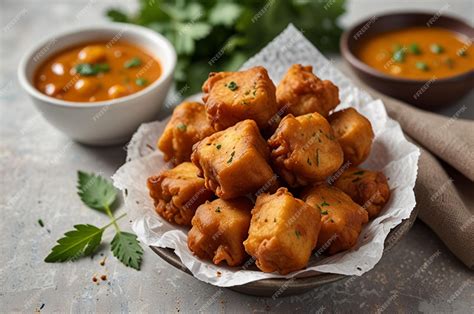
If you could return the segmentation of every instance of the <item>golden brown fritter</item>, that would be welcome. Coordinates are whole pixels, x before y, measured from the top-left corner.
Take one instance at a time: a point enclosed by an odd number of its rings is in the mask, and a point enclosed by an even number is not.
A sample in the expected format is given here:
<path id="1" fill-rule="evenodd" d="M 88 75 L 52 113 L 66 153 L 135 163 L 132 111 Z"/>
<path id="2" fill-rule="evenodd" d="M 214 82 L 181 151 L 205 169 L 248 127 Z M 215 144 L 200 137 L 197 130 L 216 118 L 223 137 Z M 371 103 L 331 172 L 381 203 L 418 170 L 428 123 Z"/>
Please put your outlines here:
<path id="1" fill-rule="evenodd" d="M 309 188 L 303 192 L 303 200 L 309 205 L 319 210 L 321 214 L 321 229 L 318 240 L 317 249 L 322 251 L 327 252 L 331 255 L 350 248 L 356 244 L 363 225 L 368 222 L 368 216 L 366 211 L 352 200 L 348 195 L 334 187 L 320 184 Z"/>
<path id="2" fill-rule="evenodd" d="M 324 117 L 317 113 L 310 113 L 296 118 L 290 114 L 285 117 L 280 123 L 278 128 L 268 142 L 272 150 L 271 157 L 278 173 L 284 178 L 290 187 L 304 186 L 316 181 L 321 181 L 333 173 L 340 167 L 343 162 L 343 153 L 339 143 L 335 140 L 332 129 Z"/>
<path id="3" fill-rule="evenodd" d="M 190 161 L 190 156 L 192 152 L 192 145 L 215 132 L 207 119 L 205 108 L 203 104 L 196 102 L 183 102 L 174 109 L 172 116 L 157 144 L 158 148 L 163 152 L 165 161 L 172 160 L 175 165 L 185 161 Z"/>
<path id="4" fill-rule="evenodd" d="M 258 268 L 265 272 L 272 272 L 276 271 L 283 275 L 303 268 L 307 266 L 312 251 L 315 247 L 318 240 L 318 236 L 320 227 L 320 215 L 316 209 L 306 204 L 301 200 L 296 198 L 285 188 L 279 188 L 276 193 L 271 195 L 266 193 L 262 194 L 258 197 L 254 208 L 252 211 L 252 218 L 250 226 L 248 239 L 244 241 L 245 251 L 256 259 L 256 264 Z"/>
<path id="5" fill-rule="evenodd" d="M 201 171 L 200 175 L 204 175 L 206 187 L 215 192 L 216 195 L 223 199 L 229 199 L 256 192 L 270 181 L 274 181 L 274 174 L 269 164 L 269 150 L 264 139 L 262 137 L 256 124 L 253 120 L 245 120 L 223 131 L 218 132 L 202 140 L 194 146 L 192 157 L 192 161 Z"/>
<path id="6" fill-rule="evenodd" d="M 165 171 L 159 175 L 148 178 L 147 183 L 150 195 L 154 201 L 155 208 L 156 212 L 169 222 L 187 226 L 191 226 L 191 219 L 193 218 L 196 208 L 207 200 L 210 200 L 213 196 L 213 192 L 205 188 L 204 179 L 198 177 L 198 168 L 189 162 L 185 162 L 172 169 Z"/>
<path id="7" fill-rule="evenodd" d="M 356 166 L 362 163 L 368 156 L 370 152 L 374 135 L 370 121 L 353 108 L 348 108 L 337 112 L 330 115 L 328 119 L 334 131 L 334 133 L 342 148 L 344 153 L 344 160 L 351 162 L 351 166 Z"/>
<path id="8" fill-rule="evenodd" d="M 334 185 L 350 196 L 352 200 L 364 208 L 368 212 L 369 218 L 373 218 L 379 215 L 384 206 L 388 201 L 390 197 L 390 189 L 385 175 L 381 172 L 360 169 L 360 168 L 353 167 L 346 170 L 337 180 Z"/>
<path id="9" fill-rule="evenodd" d="M 207 202 L 198 208 L 192 222 L 192 228 L 188 234 L 188 246 L 191 251 L 200 258 L 212 260 L 216 265 L 225 260 L 229 266 L 237 266 L 241 264 L 246 257 L 243 242 L 247 237 L 251 216 L 252 203 L 247 198 L 240 198 L 226 201 L 221 199 L 217 199 L 211 202 Z"/>
<path id="10" fill-rule="evenodd" d="M 328 80 L 322 80 L 312 73 L 312 66 L 303 66 L 299 64 L 294 64 L 289 69 L 277 87 L 276 92 L 277 101 L 280 107 L 286 108 L 287 112 L 297 116 L 316 112 L 327 118 L 330 111 L 336 107 L 340 103 L 338 87 Z"/>
<path id="11" fill-rule="evenodd" d="M 253 119 L 262 130 L 269 128 L 273 117 L 279 109 L 275 95 L 275 87 L 264 67 L 255 67 L 244 71 L 236 72 L 211 72 L 202 89 L 204 93 L 203 100 L 206 106 L 208 117 L 213 127 L 217 130 L 223 130 L 245 119 Z"/>

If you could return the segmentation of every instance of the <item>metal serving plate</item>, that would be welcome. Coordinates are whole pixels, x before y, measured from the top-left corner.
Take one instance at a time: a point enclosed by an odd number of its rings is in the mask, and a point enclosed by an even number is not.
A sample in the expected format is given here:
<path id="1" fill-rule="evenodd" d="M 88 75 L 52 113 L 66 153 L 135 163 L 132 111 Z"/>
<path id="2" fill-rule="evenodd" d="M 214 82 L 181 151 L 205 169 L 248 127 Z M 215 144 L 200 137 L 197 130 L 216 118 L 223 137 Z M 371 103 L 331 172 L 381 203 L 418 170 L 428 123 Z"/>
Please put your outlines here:
<path id="1" fill-rule="evenodd" d="M 253 282 L 238 286 L 228 287 L 233 291 L 256 296 L 271 296 L 278 292 L 278 296 L 301 294 L 309 291 L 315 288 L 343 279 L 349 278 L 350 276 L 326 273 L 321 273 L 311 276 L 302 277 L 291 280 L 285 279 L 266 279 Z M 392 249 L 410 229 L 416 219 L 418 211 L 415 206 L 409 218 L 402 221 L 399 225 L 392 229 L 385 240 L 384 253 Z M 152 250 L 168 263 L 184 272 L 192 275 L 172 249 L 151 246 Z"/>

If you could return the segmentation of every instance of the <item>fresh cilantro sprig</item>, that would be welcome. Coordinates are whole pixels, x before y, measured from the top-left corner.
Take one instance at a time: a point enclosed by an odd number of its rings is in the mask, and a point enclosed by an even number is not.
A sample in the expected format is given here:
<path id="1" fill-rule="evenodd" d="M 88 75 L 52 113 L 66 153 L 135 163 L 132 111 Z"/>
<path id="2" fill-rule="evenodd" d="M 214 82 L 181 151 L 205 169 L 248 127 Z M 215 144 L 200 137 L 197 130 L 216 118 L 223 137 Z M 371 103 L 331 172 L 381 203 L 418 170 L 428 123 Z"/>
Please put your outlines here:
<path id="1" fill-rule="evenodd" d="M 113 9 L 108 10 L 107 15 L 112 21 L 138 24 L 159 32 L 172 42 L 178 55 L 178 61 L 175 71 L 175 79 L 177 83 L 177 90 L 182 90 L 184 94 L 190 95 L 200 90 L 202 83 L 207 77 L 209 72 L 237 70 L 248 58 L 258 52 L 291 22 L 311 41 L 322 51 L 337 51 L 339 47 L 339 38 L 342 32 L 338 20 L 345 10 L 345 0 L 317 1 L 251 1 L 233 0 L 219 1 L 215 0 L 207 1 L 183 0 L 179 1 L 167 0 L 155 0 L 153 1 L 139 1 L 139 9 L 134 13 Z"/>
<path id="2" fill-rule="evenodd" d="M 78 194 L 85 205 L 92 209 L 99 211 L 108 215 L 111 220 L 108 224 L 100 228 L 90 224 L 83 224 L 75 225 L 73 230 L 66 232 L 63 237 L 58 240 L 56 246 L 53 247 L 50 254 L 45 258 L 45 262 L 49 263 L 71 261 L 75 260 L 82 256 L 90 256 L 97 250 L 102 240 L 102 236 L 105 230 L 111 226 L 114 226 L 116 233 L 111 243 L 111 249 L 114 256 L 126 266 L 139 270 L 141 266 L 143 251 L 137 238 L 134 234 L 122 231 L 116 221 L 126 216 L 125 213 L 116 218 L 113 213 L 112 207 L 116 200 L 117 196 L 117 191 L 110 181 L 98 175 L 78 171 Z"/>

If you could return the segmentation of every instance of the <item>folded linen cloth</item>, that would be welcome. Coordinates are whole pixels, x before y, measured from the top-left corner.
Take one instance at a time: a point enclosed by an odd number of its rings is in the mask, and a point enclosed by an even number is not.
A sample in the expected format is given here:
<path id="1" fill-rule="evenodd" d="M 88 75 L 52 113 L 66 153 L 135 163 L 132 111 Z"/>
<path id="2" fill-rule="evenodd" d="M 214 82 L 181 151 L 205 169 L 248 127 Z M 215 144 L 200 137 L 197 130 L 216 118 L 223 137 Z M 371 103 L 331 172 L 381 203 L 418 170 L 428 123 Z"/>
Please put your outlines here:
<path id="1" fill-rule="evenodd" d="M 345 63 L 340 62 L 335 65 L 358 85 L 377 98 L 382 99 L 390 116 L 399 122 L 406 134 L 410 136 L 422 152 L 419 161 L 419 171 L 415 189 L 419 218 L 431 228 L 455 255 L 466 265 L 470 268 L 474 267 L 474 208 L 468 208 L 461 198 L 452 179 L 434 155 L 448 163 L 470 180 L 474 182 L 474 121 L 459 119 L 459 112 L 451 117 L 447 117 L 419 109 L 380 93 L 367 86 L 355 76 Z M 468 195 L 473 199 L 470 204 L 474 203 L 474 195 Z"/>

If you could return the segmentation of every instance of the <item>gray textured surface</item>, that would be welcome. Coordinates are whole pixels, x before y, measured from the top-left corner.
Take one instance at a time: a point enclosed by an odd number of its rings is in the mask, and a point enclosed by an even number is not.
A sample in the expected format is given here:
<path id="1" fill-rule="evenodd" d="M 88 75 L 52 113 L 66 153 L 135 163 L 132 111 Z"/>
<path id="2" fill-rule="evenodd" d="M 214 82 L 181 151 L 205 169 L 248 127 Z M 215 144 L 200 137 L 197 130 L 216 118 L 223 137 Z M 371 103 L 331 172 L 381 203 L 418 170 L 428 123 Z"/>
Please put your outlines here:
<path id="1" fill-rule="evenodd" d="M 51 32 L 73 26 L 100 20 L 103 10 L 109 4 L 92 1 L 76 1 L 66 4 L 61 1 L 5 1 L 1 0 L 0 93 L 0 148 L 1 212 L 3 216 L 0 222 L 0 312 L 32 312 L 44 303 L 43 312 L 197 312 L 264 312 L 268 311 L 287 312 L 303 311 L 308 312 L 449 312 L 474 313 L 474 290 L 473 273 L 461 264 L 423 223 L 417 221 L 406 237 L 371 271 L 360 278 L 354 278 L 297 296 L 273 299 L 255 298 L 205 284 L 166 264 L 149 249 L 145 249 L 143 266 L 140 272 L 124 267 L 110 254 L 108 245 L 101 251 L 107 258 L 105 266 L 99 266 L 101 255 L 66 264 L 45 264 L 43 259 L 57 238 L 76 223 L 105 224 L 109 219 L 82 206 L 75 192 L 76 172 L 79 169 L 111 175 L 124 161 L 125 152 L 122 147 L 93 148 L 74 143 L 50 127 L 38 114 L 16 81 L 16 68 L 20 56 L 29 45 Z M 463 106 L 469 107 L 460 116 L 473 119 L 472 93 L 469 98 L 442 111 L 447 114 L 453 114 Z M 450 8 L 468 16 L 473 11 L 472 2 L 455 1 Z M 454 182 L 466 193 L 474 186 L 452 171 Z M 109 279 L 97 285 L 92 283 L 91 277 L 106 274 Z M 433 11 L 443 7 L 444 1 L 429 1 Z M 38 225 L 38 218 L 45 222 L 44 229 Z M 135 3 L 129 0 L 125 5 L 133 8 Z M 120 225 L 127 228 L 125 219 Z M 107 233 L 105 238 L 109 240 L 112 235 Z M 349 20 L 358 18 L 349 14 Z M 83 12 L 78 19 L 78 12 Z"/>

